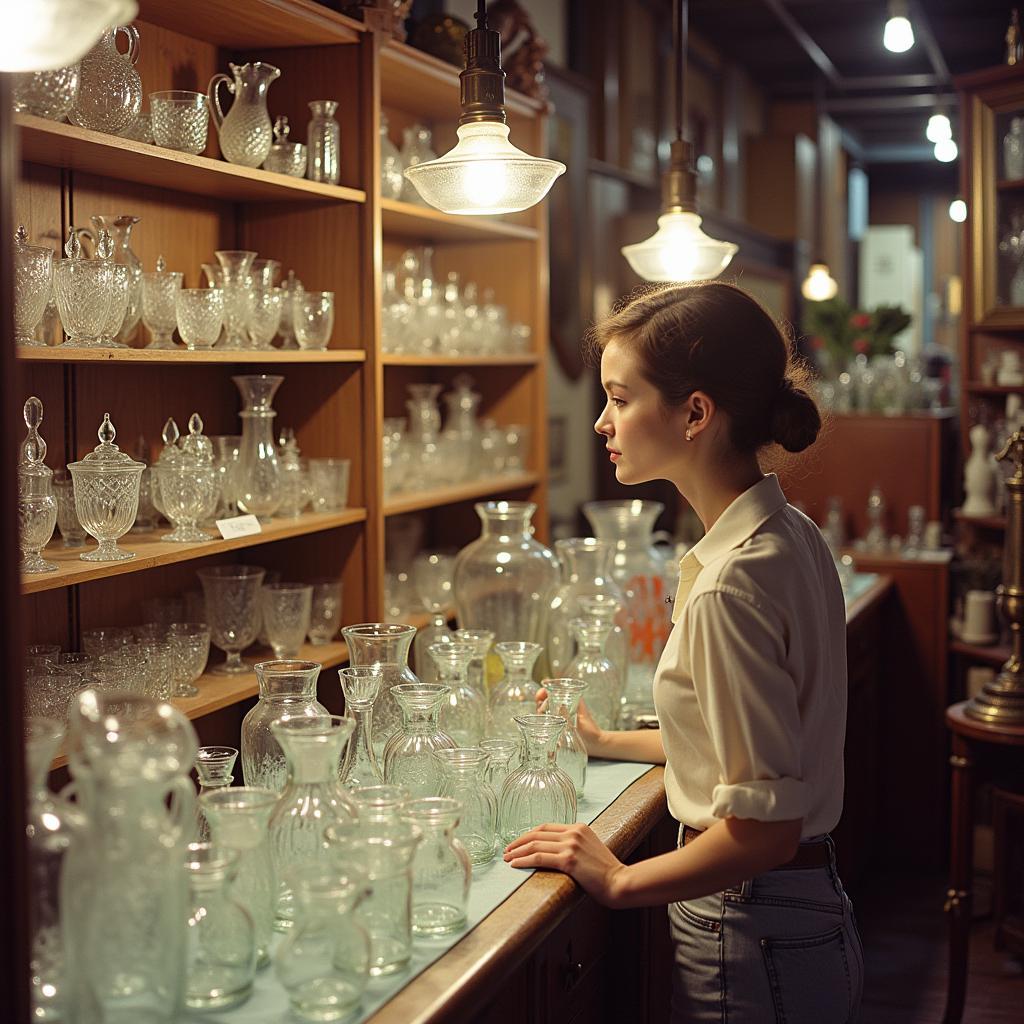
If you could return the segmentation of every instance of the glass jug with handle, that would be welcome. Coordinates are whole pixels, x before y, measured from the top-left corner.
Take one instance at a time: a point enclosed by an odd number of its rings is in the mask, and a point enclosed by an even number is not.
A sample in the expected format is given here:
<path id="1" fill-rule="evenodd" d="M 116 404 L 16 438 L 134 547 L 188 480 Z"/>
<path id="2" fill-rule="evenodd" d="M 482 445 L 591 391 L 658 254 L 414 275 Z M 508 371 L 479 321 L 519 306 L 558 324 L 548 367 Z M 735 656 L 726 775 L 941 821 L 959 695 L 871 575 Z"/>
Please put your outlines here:
<path id="1" fill-rule="evenodd" d="M 272 123 L 267 108 L 267 93 L 272 82 L 280 76 L 280 69 L 267 63 L 257 61 L 241 65 L 229 63 L 232 75 L 219 73 L 210 80 L 208 94 L 211 112 L 217 128 L 221 152 L 227 161 L 243 166 L 258 167 L 263 164 L 273 143 Z M 229 92 L 235 97 L 229 112 L 225 115 L 219 101 L 219 85 L 226 84 Z"/>

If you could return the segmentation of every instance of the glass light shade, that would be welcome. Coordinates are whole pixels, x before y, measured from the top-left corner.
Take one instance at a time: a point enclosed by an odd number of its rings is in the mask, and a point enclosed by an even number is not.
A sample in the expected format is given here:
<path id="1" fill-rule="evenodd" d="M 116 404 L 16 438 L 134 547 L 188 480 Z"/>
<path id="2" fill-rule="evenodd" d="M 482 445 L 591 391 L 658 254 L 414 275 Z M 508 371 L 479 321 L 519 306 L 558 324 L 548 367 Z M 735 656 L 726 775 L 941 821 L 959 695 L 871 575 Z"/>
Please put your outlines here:
<path id="1" fill-rule="evenodd" d="M 943 113 L 935 113 L 930 116 L 925 132 L 927 140 L 933 143 L 937 143 L 943 140 L 952 138 L 952 127 L 949 117 Z"/>
<path id="2" fill-rule="evenodd" d="M 957 159 L 958 153 L 958 148 L 956 142 L 951 139 L 945 139 L 936 143 L 934 147 L 934 155 L 937 160 L 944 163 L 948 163 Z"/>
<path id="3" fill-rule="evenodd" d="M 107 27 L 132 22 L 138 11 L 136 0 L 36 0 L 27 4 L 11 4 L 4 18 L 4 31 L 0 36 L 0 71 L 11 72 L 52 70 L 77 62 L 90 49 Z"/>
<path id="4" fill-rule="evenodd" d="M 557 161 L 530 156 L 508 142 L 509 127 L 499 122 L 485 121 L 459 126 L 457 130 L 459 141 L 453 149 L 439 158 L 410 166 L 403 172 L 426 203 L 447 213 L 465 215 L 503 214 L 527 209 L 544 198 L 556 178 L 566 170 L 565 165 Z"/>
<path id="5" fill-rule="evenodd" d="M 807 276 L 802 283 L 801 290 L 803 297 L 811 301 L 826 301 L 836 296 L 838 289 L 838 284 L 831 275 L 827 264 L 817 263 L 811 265 Z"/>
<path id="6" fill-rule="evenodd" d="M 658 231 L 650 238 L 642 242 L 623 247 L 622 252 L 634 271 L 647 281 L 670 282 L 712 279 L 720 274 L 729 263 L 739 247 L 735 244 L 716 240 L 705 234 L 701 228 L 701 218 L 693 212 L 673 211 L 661 215 L 658 219 Z"/>
<path id="7" fill-rule="evenodd" d="M 914 35 L 912 25 L 906 17 L 897 16 L 889 18 L 885 25 L 883 37 L 883 44 L 888 51 L 895 53 L 904 53 L 914 46 Z"/>
<path id="8" fill-rule="evenodd" d="M 952 220 L 957 223 L 962 223 L 966 221 L 968 212 L 966 203 L 963 199 L 957 198 L 950 203 L 949 210 L 949 215 Z"/>

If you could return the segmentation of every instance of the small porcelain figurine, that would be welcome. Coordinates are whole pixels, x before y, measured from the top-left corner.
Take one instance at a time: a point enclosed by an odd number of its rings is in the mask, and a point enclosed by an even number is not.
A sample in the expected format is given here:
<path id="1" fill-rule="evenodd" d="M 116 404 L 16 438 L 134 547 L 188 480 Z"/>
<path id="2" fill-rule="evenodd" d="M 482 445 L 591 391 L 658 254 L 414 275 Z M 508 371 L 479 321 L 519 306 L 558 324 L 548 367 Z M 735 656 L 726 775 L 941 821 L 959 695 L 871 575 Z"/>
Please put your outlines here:
<path id="1" fill-rule="evenodd" d="M 1004 349 L 1000 354 L 1000 361 L 996 373 L 996 384 L 1000 386 L 1024 386 L 1024 367 L 1021 362 L 1020 353 L 1014 349 Z"/>
<path id="2" fill-rule="evenodd" d="M 991 437 L 988 429 L 982 424 L 976 424 L 970 429 L 969 436 L 973 450 L 964 467 L 964 483 L 965 499 L 962 509 L 963 514 L 969 516 L 991 516 L 996 514 L 995 498 L 998 479 L 994 471 L 990 446 Z"/>

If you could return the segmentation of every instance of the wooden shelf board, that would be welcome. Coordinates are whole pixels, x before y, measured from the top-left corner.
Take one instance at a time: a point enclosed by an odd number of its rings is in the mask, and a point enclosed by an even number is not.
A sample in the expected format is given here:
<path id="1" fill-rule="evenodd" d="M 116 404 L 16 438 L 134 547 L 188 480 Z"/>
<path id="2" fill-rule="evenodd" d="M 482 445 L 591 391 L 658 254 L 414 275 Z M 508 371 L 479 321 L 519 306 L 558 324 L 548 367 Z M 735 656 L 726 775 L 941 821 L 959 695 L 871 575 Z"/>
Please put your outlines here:
<path id="1" fill-rule="evenodd" d="M 320 183 L 258 169 L 243 167 L 221 160 L 184 153 L 26 114 L 17 114 L 14 119 L 19 130 L 21 156 L 24 161 L 51 166 L 61 167 L 166 189 L 239 202 L 253 201 L 302 202 L 324 203 L 342 201 L 365 204 L 365 191 L 343 186 Z"/>
<path id="2" fill-rule="evenodd" d="M 254 672 L 237 675 L 219 675 L 207 671 L 195 684 L 201 692 L 196 696 L 189 698 L 172 698 L 171 703 L 187 715 L 190 720 L 196 720 L 222 709 L 253 697 L 258 693 L 258 683 Z M 320 662 L 325 669 L 346 664 L 348 660 L 348 651 L 344 642 L 338 641 L 323 645 L 304 644 L 297 655 L 299 659 Z M 274 658 L 272 652 L 266 649 L 247 652 L 243 655 L 246 661 L 252 663 Z M 67 755 L 62 752 L 52 761 L 51 770 L 67 765 Z M 217 657 L 215 649 L 211 647 L 211 657 Z"/>
<path id="3" fill-rule="evenodd" d="M 1017 393 L 1024 393 L 1024 385 L 1019 386 L 999 385 L 987 385 L 976 382 L 969 382 L 964 385 L 964 390 L 973 394 L 1002 395 L 1007 395 Z"/>
<path id="4" fill-rule="evenodd" d="M 205 350 L 189 351 L 185 349 L 164 350 L 141 348 L 117 349 L 52 346 L 54 347 L 18 347 L 17 352 L 18 359 L 29 362 L 64 363 L 100 363 L 133 365 L 242 364 L 363 363 L 366 359 L 366 350 L 342 348 L 323 351 L 283 350 L 276 349 L 255 351 L 227 350 Z"/>
<path id="5" fill-rule="evenodd" d="M 236 0 L 140 0 L 138 19 L 188 36 L 231 49 L 259 49 L 356 43 L 366 28 L 362 23 L 330 10 L 311 0 L 245 0 L 243 12 Z"/>
<path id="6" fill-rule="evenodd" d="M 970 644 L 951 638 L 949 647 L 951 651 L 962 656 L 999 667 L 1010 657 L 1011 650 L 1009 646 L 994 645 L 990 646 L 982 646 Z"/>
<path id="7" fill-rule="evenodd" d="M 996 189 L 999 191 L 1013 191 L 1024 190 L 1024 179 L 1005 179 L 996 181 Z"/>
<path id="8" fill-rule="evenodd" d="M 482 216 L 463 216 L 444 213 L 435 209 L 401 201 L 381 198 L 382 225 L 384 234 L 388 234 L 428 241 L 466 241 L 503 240 L 534 241 L 538 236 L 537 229 L 527 226 L 505 222 L 496 217 Z"/>
<path id="9" fill-rule="evenodd" d="M 291 519 L 275 519 L 258 534 L 227 540 L 218 538 L 196 543 L 179 543 L 158 540 L 169 528 L 155 530 L 150 534 L 128 534 L 118 542 L 120 548 L 137 552 L 136 558 L 115 562 L 90 562 L 81 560 L 82 548 L 65 548 L 60 540 L 54 540 L 43 552 L 45 559 L 59 563 L 59 568 L 53 572 L 22 576 L 22 594 L 29 594 L 66 587 L 119 575 L 147 570 L 159 566 L 203 558 L 210 555 L 250 547 L 283 539 L 321 532 L 365 521 L 367 514 L 365 508 L 350 508 L 335 514 L 307 513 Z M 86 548 L 94 548 L 94 542 L 90 540 Z"/>
<path id="10" fill-rule="evenodd" d="M 398 496 L 387 501 L 384 506 L 384 516 L 390 516 L 442 506 L 492 495 L 507 491 L 517 491 L 536 485 L 540 478 L 534 473 L 524 473 L 486 479 L 467 484 Z"/>
<path id="11" fill-rule="evenodd" d="M 468 356 L 447 356 L 391 353 L 382 355 L 381 363 L 386 366 L 468 367 L 507 366 L 532 366 L 539 364 L 540 358 L 537 353 L 523 353 L 487 356 L 488 355 Z"/>
<path id="12" fill-rule="evenodd" d="M 998 515 L 994 516 L 976 516 L 964 515 L 958 508 L 954 512 L 954 516 L 958 521 L 971 524 L 977 527 L 996 530 L 1003 530 L 1006 526 L 1006 517 Z"/>

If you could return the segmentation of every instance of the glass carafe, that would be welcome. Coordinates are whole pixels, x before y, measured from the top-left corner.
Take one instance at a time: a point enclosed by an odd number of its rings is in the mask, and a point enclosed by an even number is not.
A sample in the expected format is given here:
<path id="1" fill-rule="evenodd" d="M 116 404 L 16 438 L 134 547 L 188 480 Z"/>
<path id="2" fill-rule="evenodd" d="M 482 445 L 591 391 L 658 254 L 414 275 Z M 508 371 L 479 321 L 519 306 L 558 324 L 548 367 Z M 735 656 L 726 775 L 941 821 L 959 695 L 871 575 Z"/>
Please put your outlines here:
<path id="1" fill-rule="evenodd" d="M 134 25 L 111 27 L 105 30 L 99 40 L 81 60 L 78 90 L 74 104 L 68 114 L 69 122 L 78 126 L 117 135 L 124 135 L 132 128 L 141 110 L 142 98 L 142 81 L 134 66 L 139 57 L 139 34 Z M 116 37 L 119 32 L 127 37 L 128 49 L 124 55 L 117 49 Z"/>
<path id="2" fill-rule="evenodd" d="M 492 686 L 489 701 L 490 721 L 489 736 L 519 741 L 520 731 L 514 722 L 517 716 L 533 713 L 536 707 L 536 697 L 539 687 L 532 677 L 534 666 L 543 649 L 541 645 L 527 642 L 507 642 L 496 644 L 494 648 L 504 667 L 504 677 Z"/>
<path id="3" fill-rule="evenodd" d="M 373 726 L 373 709 L 379 695 L 383 672 L 380 666 L 349 666 L 338 670 L 345 701 L 345 713 L 353 720 L 354 729 L 339 770 L 339 782 L 348 789 L 372 786 L 383 783 L 383 773 L 376 758 L 372 744 Z"/>
<path id="4" fill-rule="evenodd" d="M 487 864 L 493 859 L 496 849 L 497 827 L 497 802 L 495 793 L 486 775 L 488 755 L 481 747 L 460 747 L 454 749 L 438 751 L 435 755 L 440 761 L 444 772 L 440 795 L 458 800 L 462 808 L 460 819 L 455 835 L 461 841 L 474 865 Z"/>
<path id="5" fill-rule="evenodd" d="M 17 504 L 19 541 L 22 556 L 20 569 L 24 573 L 44 573 L 57 570 L 58 565 L 43 558 L 41 552 L 51 539 L 57 519 L 57 500 L 53 493 L 52 472 L 44 463 L 47 447 L 38 430 L 43 418 L 43 404 L 37 397 L 31 397 L 24 403 L 23 416 L 27 429 L 26 437 L 22 444 L 17 476 L 18 484 L 18 500 Z"/>
<path id="6" fill-rule="evenodd" d="M 276 909 L 277 887 L 270 850 L 268 823 L 278 800 L 278 793 L 267 789 L 250 787 L 226 787 L 203 794 L 200 798 L 201 811 L 209 823 L 214 843 L 238 853 L 238 859 L 232 892 L 253 918 L 257 967 L 262 968 L 268 965 Z"/>
<path id="7" fill-rule="evenodd" d="M 434 644 L 427 649 L 437 668 L 438 682 L 449 688 L 439 718 L 439 724 L 442 731 L 451 736 L 457 746 L 470 747 L 480 742 L 485 737 L 488 713 L 487 703 L 482 694 L 467 683 L 468 666 L 477 652 L 473 645 L 455 640 Z"/>
<path id="8" fill-rule="evenodd" d="M 317 682 L 321 667 L 320 663 L 301 661 L 265 661 L 254 666 L 259 688 L 258 702 L 246 714 L 241 726 L 241 754 L 243 777 L 246 786 L 264 787 L 279 793 L 284 788 L 286 777 L 286 762 L 284 753 L 271 730 L 271 725 L 275 720 L 293 717 L 314 718 L 328 715 L 328 710 L 316 700 Z"/>
<path id="9" fill-rule="evenodd" d="M 289 876 L 313 872 L 327 865 L 323 831 L 329 824 L 356 821 L 359 812 L 338 781 L 338 773 L 344 747 L 351 735 L 354 725 L 352 719 L 326 715 L 313 718 L 297 717 L 275 720 L 270 726 L 272 734 L 283 749 L 287 764 L 286 784 L 269 822 L 271 852 L 278 881 L 278 894 L 275 928 L 285 931 L 293 925 L 297 911 Z"/>
<path id="10" fill-rule="evenodd" d="M 281 74 L 279 68 L 257 61 L 243 65 L 229 64 L 232 75 L 217 74 L 210 80 L 208 91 L 210 110 L 217 128 L 220 150 L 227 161 L 243 166 L 256 168 L 263 164 L 273 143 L 272 126 L 267 107 L 267 93 L 270 86 Z M 219 98 L 219 87 L 223 82 L 235 99 L 227 115 L 223 113 Z"/>
<path id="11" fill-rule="evenodd" d="M 583 799 L 588 761 L 587 749 L 577 727 L 577 718 L 579 703 L 588 686 L 582 680 L 571 678 L 550 678 L 543 680 L 542 686 L 547 690 L 546 710 L 548 714 L 561 716 L 566 721 L 566 727 L 559 738 L 556 749 L 556 762 L 574 782 L 577 800 Z"/>
<path id="12" fill-rule="evenodd" d="M 255 515 L 264 522 L 268 522 L 280 503 L 280 475 L 277 451 L 274 441 L 273 422 L 276 413 L 271 407 L 274 396 L 284 377 L 259 374 L 236 376 L 232 378 L 240 392 L 244 405 L 240 415 L 242 422 L 242 437 L 237 479 L 236 499 L 240 510 Z"/>
<path id="13" fill-rule="evenodd" d="M 412 927 L 414 934 L 425 936 L 445 935 L 465 927 L 469 891 L 472 874 L 472 864 L 465 848 L 454 835 L 460 819 L 461 807 L 458 801 L 443 797 L 426 797 L 409 801 L 403 810 L 403 816 L 423 834 L 413 858 L 413 884 Z"/>
<path id="14" fill-rule="evenodd" d="M 316 100 L 308 103 L 311 115 L 307 135 L 307 177 L 313 181 L 337 184 L 340 179 L 340 127 L 334 116 L 338 106 L 337 100 Z"/>
<path id="15" fill-rule="evenodd" d="M 442 684 L 404 683 L 393 686 L 391 691 L 401 710 L 403 726 L 388 739 L 384 749 L 383 768 L 386 783 L 405 787 L 412 797 L 436 796 L 440 788 L 441 769 L 433 754 L 437 750 L 455 747 L 454 741 L 440 729 L 438 722 L 441 708 L 450 689 Z"/>
<path id="16" fill-rule="evenodd" d="M 398 705 L 391 691 L 391 687 L 400 683 L 415 684 L 421 682 L 408 665 L 409 652 L 416 632 L 415 626 L 392 623 L 363 623 L 342 628 L 342 634 L 348 649 L 350 662 L 354 666 L 380 666 L 382 673 L 380 691 L 374 707 L 372 744 L 378 763 L 383 771 L 383 751 L 388 738 L 400 728 L 402 717 Z"/>
<path id="17" fill-rule="evenodd" d="M 141 262 L 131 247 L 131 234 L 134 227 L 141 219 L 135 215 L 121 215 L 95 215 L 90 218 L 97 234 L 105 229 L 109 233 L 114 243 L 113 262 L 126 267 L 130 277 L 130 285 L 128 307 L 120 329 L 116 336 L 116 340 L 127 345 L 134 339 L 142 312 L 142 269 Z"/>
<path id="18" fill-rule="evenodd" d="M 652 680 L 671 627 L 671 618 L 665 602 L 667 595 L 664 583 L 663 560 L 654 549 L 654 525 L 664 506 L 658 502 L 633 500 L 593 502 L 584 504 L 584 512 L 598 539 L 611 542 L 615 549 L 612 564 L 612 576 L 624 592 L 629 638 L 629 663 L 623 702 L 623 717 L 628 722 L 635 714 L 654 714 Z"/>
<path id="19" fill-rule="evenodd" d="M 381 192 L 382 198 L 396 200 L 401 198 L 404 182 L 402 158 L 397 146 L 392 142 L 389 136 L 389 127 L 386 115 L 382 112 L 380 116 L 379 142 L 380 152 Z"/>
<path id="20" fill-rule="evenodd" d="M 609 623 L 593 619 L 577 618 L 570 622 L 576 639 L 577 651 L 567 670 L 567 676 L 578 679 L 587 684 L 586 704 L 596 722 L 603 729 L 618 729 L 621 710 L 621 680 L 614 665 L 604 652 L 604 645 L 610 630 Z M 652 676 L 648 686 L 654 685 Z"/>
<path id="21" fill-rule="evenodd" d="M 235 748 L 224 746 L 203 746 L 198 750 L 194 766 L 199 783 L 197 806 L 197 823 L 196 836 L 198 842 L 209 842 L 211 837 L 210 825 L 203 811 L 202 797 L 209 792 L 231 786 L 234 782 L 233 769 L 238 757 L 239 751 Z"/>
<path id="22" fill-rule="evenodd" d="M 508 845 L 526 831 L 546 823 L 575 824 L 577 811 L 576 790 L 570 777 L 556 762 L 556 745 L 567 723 L 561 716 L 529 714 L 517 717 L 516 723 L 522 734 L 525 751 L 522 764 L 509 773 L 502 786 L 499 796 L 499 826 L 501 843 Z"/>
<path id="23" fill-rule="evenodd" d="M 546 639 L 547 604 L 559 581 L 558 565 L 553 552 L 533 538 L 531 520 L 537 506 L 530 502 L 496 501 L 475 504 L 475 509 L 482 522 L 482 535 L 462 549 L 457 556 L 453 578 L 456 609 L 459 625 L 465 628 L 481 628 L 493 631 L 497 641 L 528 641 L 540 644 Z"/>

